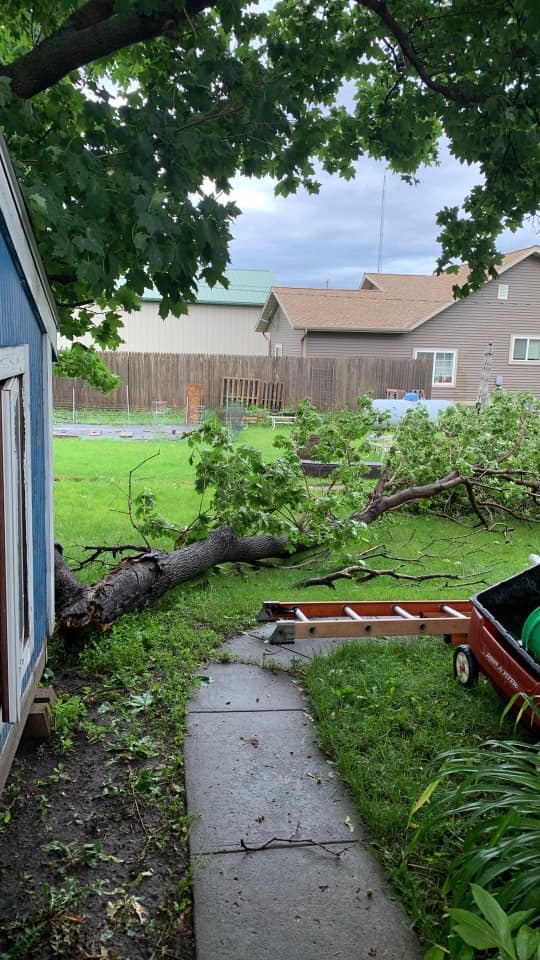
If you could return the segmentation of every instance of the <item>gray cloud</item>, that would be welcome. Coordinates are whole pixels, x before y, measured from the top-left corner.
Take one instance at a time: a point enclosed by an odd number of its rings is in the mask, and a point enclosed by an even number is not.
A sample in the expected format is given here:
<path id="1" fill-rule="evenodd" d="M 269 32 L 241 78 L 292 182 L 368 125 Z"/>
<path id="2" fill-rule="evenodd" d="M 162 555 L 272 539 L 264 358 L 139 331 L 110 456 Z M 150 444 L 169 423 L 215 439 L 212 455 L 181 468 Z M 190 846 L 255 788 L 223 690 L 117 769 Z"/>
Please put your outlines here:
<path id="1" fill-rule="evenodd" d="M 234 239 L 231 246 L 231 266 L 239 268 L 266 268 L 272 270 L 282 285 L 354 288 L 358 286 L 363 272 L 377 270 L 384 164 L 364 159 L 358 163 L 358 174 L 354 182 L 321 173 L 321 193 L 314 197 L 302 191 L 288 198 L 274 198 L 272 181 L 255 181 L 237 180 L 235 199 L 243 212 L 233 226 Z M 388 171 L 386 177 L 382 269 L 386 272 L 411 273 L 431 273 L 435 267 L 439 249 L 436 239 L 439 230 L 435 221 L 436 212 L 444 206 L 460 205 L 469 189 L 480 180 L 478 170 L 459 164 L 443 147 L 440 166 L 420 169 L 418 186 L 410 186 Z M 506 232 L 499 241 L 502 252 L 539 243 L 538 227 L 530 222 L 514 234 Z"/>

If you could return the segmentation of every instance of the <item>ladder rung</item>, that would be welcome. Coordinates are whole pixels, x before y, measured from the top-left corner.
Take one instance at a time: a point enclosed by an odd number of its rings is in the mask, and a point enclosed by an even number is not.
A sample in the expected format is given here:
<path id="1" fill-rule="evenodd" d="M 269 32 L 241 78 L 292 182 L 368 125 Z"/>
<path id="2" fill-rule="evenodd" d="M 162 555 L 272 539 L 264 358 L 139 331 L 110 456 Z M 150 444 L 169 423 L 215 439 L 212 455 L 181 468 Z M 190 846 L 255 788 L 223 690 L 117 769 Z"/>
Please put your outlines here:
<path id="1" fill-rule="evenodd" d="M 397 614 L 404 619 L 412 620 L 417 619 L 421 619 L 417 615 L 413 615 L 395 603 L 392 607 L 392 610 Z"/>
<path id="2" fill-rule="evenodd" d="M 343 610 L 346 615 L 351 619 L 357 621 L 361 621 L 363 618 L 355 612 L 352 608 L 348 606 L 344 606 Z"/>
<path id="3" fill-rule="evenodd" d="M 446 604 L 441 604 L 441 611 L 450 615 L 458 619 L 468 619 L 465 614 L 463 614 Z"/>

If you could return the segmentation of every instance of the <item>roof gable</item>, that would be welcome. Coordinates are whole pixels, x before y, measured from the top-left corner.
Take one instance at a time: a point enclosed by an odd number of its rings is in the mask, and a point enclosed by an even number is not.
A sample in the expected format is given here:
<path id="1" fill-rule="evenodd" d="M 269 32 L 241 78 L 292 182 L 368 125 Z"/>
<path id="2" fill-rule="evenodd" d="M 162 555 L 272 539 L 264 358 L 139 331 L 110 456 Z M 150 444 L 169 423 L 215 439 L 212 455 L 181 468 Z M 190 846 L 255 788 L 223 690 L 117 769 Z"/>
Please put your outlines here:
<path id="1" fill-rule="evenodd" d="M 465 283 L 468 272 L 468 265 L 462 265 L 457 273 L 424 275 L 365 273 L 359 290 L 348 290 L 284 287 L 273 287 L 259 319 L 257 330 L 265 332 L 276 309 L 279 304 L 293 328 L 314 331 L 380 333 L 399 333 L 411 331 L 454 304 L 453 285 Z M 540 247 L 532 247 L 505 254 L 498 271 L 499 276 L 529 256 L 540 256 Z"/>

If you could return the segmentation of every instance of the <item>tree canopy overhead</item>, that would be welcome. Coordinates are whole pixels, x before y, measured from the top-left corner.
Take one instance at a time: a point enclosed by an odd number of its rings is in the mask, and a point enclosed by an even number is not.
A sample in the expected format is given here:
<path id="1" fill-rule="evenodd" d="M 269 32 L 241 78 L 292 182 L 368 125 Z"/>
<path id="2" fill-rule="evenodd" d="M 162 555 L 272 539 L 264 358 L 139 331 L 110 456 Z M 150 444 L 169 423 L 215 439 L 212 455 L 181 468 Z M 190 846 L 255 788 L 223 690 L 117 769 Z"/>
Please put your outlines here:
<path id="1" fill-rule="evenodd" d="M 497 265 L 496 239 L 503 228 L 515 228 L 536 212 L 540 161 L 538 126 L 540 107 L 540 6 L 533 0 L 285 0 L 263 11 L 239 0 L 45 0 L 3 0 L 0 30 L 0 123 L 15 162 L 62 319 L 62 332 L 75 339 L 91 328 L 97 344 L 108 348 L 118 344 L 119 308 L 135 309 L 145 287 L 156 286 L 163 297 L 162 312 L 180 314 L 194 297 L 197 274 L 212 284 L 224 277 L 231 222 L 239 211 L 227 197 L 234 174 L 275 177 L 278 191 L 287 194 L 302 185 L 317 192 L 315 161 L 329 172 L 352 178 L 359 156 L 383 157 L 394 171 L 411 178 L 421 162 L 436 162 L 438 141 L 444 135 L 458 160 L 479 165 L 484 182 L 471 191 L 463 206 L 440 211 L 441 269 L 463 259 L 471 264 L 470 287 L 478 286 Z M 343 96 L 343 82 L 356 91 L 348 104 Z M 97 319 L 86 307 L 95 302 L 104 311 Z"/>

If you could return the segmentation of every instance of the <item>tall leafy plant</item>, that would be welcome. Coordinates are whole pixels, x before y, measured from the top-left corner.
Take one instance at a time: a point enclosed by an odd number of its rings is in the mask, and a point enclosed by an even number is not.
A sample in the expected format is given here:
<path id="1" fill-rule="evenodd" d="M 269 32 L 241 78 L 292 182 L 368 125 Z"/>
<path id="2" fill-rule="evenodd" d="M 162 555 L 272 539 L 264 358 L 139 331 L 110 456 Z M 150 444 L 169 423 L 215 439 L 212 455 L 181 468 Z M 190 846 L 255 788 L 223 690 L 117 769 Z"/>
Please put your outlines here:
<path id="1" fill-rule="evenodd" d="M 484 950 L 499 947 L 502 958 L 531 956 L 523 938 L 510 949 L 511 936 L 527 920 L 537 927 L 540 922 L 540 744 L 509 741 L 489 741 L 479 747 L 458 748 L 442 755 L 440 769 L 413 808 L 414 818 L 421 811 L 420 822 L 410 848 L 423 837 L 444 835 L 454 840 L 456 854 L 443 887 L 443 895 L 448 904 L 454 932 L 471 947 Z M 505 945 L 490 941 L 485 922 L 493 923 L 500 936 L 503 929 L 509 935 Z M 452 956 L 463 957 L 458 939 L 450 937 L 450 951 Z M 503 921 L 503 913 L 515 916 L 509 927 Z M 477 938 L 472 942 L 476 928 Z"/>

